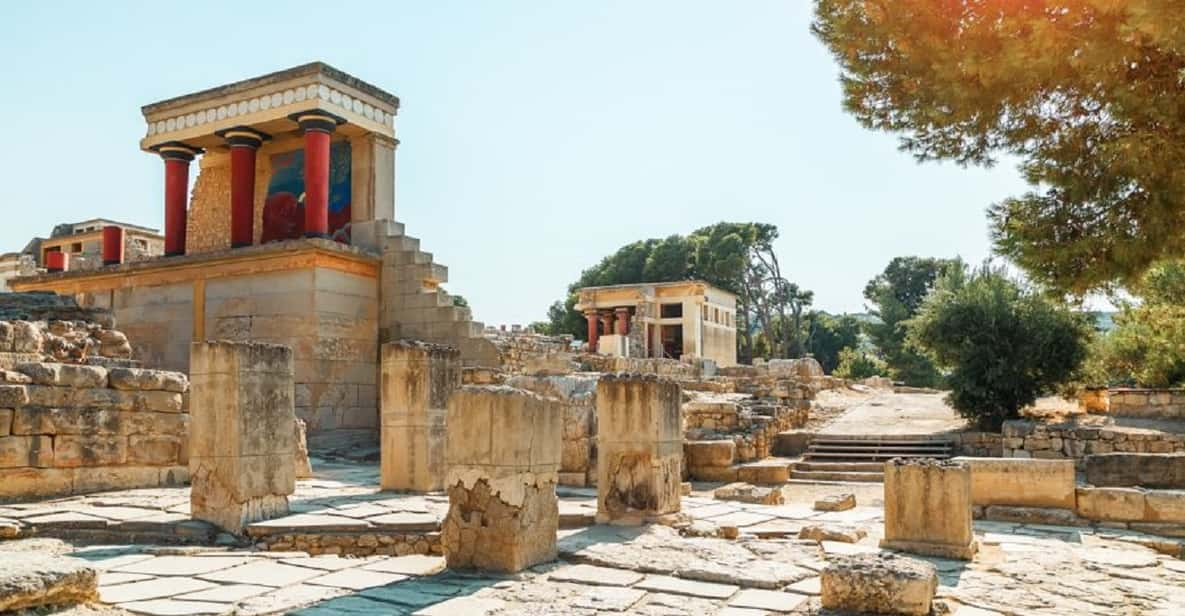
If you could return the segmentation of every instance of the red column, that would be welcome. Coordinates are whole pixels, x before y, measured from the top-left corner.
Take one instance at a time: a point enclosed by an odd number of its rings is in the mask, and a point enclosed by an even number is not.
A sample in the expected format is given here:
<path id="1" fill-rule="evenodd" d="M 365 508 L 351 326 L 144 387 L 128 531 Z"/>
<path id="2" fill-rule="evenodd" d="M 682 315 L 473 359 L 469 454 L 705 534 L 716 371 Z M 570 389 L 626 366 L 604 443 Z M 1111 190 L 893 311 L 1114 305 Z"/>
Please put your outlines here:
<path id="1" fill-rule="evenodd" d="M 628 308 L 616 308 L 616 326 L 617 334 L 623 336 L 628 335 L 629 331 L 629 313 Z"/>
<path id="2" fill-rule="evenodd" d="M 591 353 L 597 353 L 597 343 L 599 338 L 600 322 L 600 316 L 596 311 L 585 313 L 588 326 L 588 335 L 589 349 Z"/>
<path id="3" fill-rule="evenodd" d="M 69 255 L 61 251 L 51 251 L 46 254 L 45 263 L 47 269 L 50 273 L 63 272 L 68 269 Z"/>
<path id="4" fill-rule="evenodd" d="M 103 265 L 116 265 L 123 262 L 124 250 L 124 231 L 122 227 L 111 225 L 103 226 L 102 233 L 102 255 Z"/>
<path id="5" fill-rule="evenodd" d="M 263 141 L 270 137 L 266 134 L 244 126 L 238 126 L 215 133 L 225 139 L 230 148 L 231 167 L 231 248 L 250 246 L 254 243 L 254 208 L 256 153 Z"/>
<path id="6" fill-rule="evenodd" d="M 330 147 L 331 135 L 338 124 L 344 121 L 334 115 L 317 110 L 295 114 L 290 117 L 298 122 L 304 133 L 305 237 L 329 238 L 328 213 L 330 160 Z"/>
<path id="7" fill-rule="evenodd" d="M 181 143 L 171 142 L 156 147 L 165 164 L 165 256 L 185 255 L 186 245 L 188 186 L 189 164 L 201 150 Z"/>

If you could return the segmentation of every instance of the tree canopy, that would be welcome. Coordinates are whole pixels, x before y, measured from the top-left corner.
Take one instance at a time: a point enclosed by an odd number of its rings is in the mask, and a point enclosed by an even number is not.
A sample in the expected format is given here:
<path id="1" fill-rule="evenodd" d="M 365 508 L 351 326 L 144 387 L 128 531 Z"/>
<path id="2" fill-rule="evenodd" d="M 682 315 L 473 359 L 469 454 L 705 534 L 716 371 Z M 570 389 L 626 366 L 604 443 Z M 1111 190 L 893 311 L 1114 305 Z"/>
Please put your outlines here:
<path id="1" fill-rule="evenodd" d="M 901 148 L 922 160 L 951 160 L 966 165 L 992 165 L 1002 154 L 1017 157 L 1032 190 L 989 207 L 995 249 L 1025 269 L 1034 281 L 1076 294 L 1114 283 L 1130 283 L 1159 258 L 1185 256 L 1185 21 L 1180 3 L 1157 0 L 816 0 L 813 31 L 831 49 L 840 66 L 845 106 L 865 127 L 901 134 Z"/>
<path id="2" fill-rule="evenodd" d="M 892 379 L 914 386 L 932 387 L 939 384 L 940 374 L 928 357 L 907 343 L 907 322 L 916 314 L 938 279 L 946 273 L 965 268 L 961 260 L 907 256 L 894 258 L 883 271 L 866 284 L 864 294 L 873 315 L 880 321 L 868 324 L 866 329 L 872 341 L 882 354 L 888 374 Z"/>
<path id="3" fill-rule="evenodd" d="M 1115 328 L 1100 339 L 1092 357 L 1091 385 L 1117 385 L 1151 387 L 1171 387 L 1185 384 L 1185 263 L 1177 260 L 1154 265 L 1132 289 L 1139 301 L 1125 301 L 1120 304 L 1120 312 L 1114 316 Z"/>
<path id="4" fill-rule="evenodd" d="M 1001 271 L 985 266 L 966 277 L 963 270 L 951 271 L 944 276 L 908 325 L 912 342 L 929 353 L 938 364 L 948 370 L 947 381 L 951 389 L 947 400 L 961 415 L 975 420 L 983 427 L 998 430 L 1005 419 L 1017 417 L 1021 409 L 1076 377 L 1086 357 L 1092 330 L 1088 316 L 1012 280 Z"/>

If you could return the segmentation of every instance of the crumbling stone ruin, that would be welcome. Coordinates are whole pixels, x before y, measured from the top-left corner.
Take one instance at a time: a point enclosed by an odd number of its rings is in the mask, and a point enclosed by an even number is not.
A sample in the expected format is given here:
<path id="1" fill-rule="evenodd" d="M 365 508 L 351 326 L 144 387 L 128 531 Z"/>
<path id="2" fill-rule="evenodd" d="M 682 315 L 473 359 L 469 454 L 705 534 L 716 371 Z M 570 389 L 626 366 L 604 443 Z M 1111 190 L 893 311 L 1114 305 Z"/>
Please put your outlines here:
<path id="1" fill-rule="evenodd" d="M 193 342 L 191 359 L 193 424 L 190 434 L 191 448 L 191 511 L 194 518 L 211 522 L 228 531 L 239 533 L 251 522 L 287 514 L 288 496 L 295 490 L 296 419 L 294 414 L 292 351 L 286 347 L 259 343 L 236 343 L 223 341 Z"/>
<path id="2" fill-rule="evenodd" d="M 382 346 L 381 485 L 384 489 L 422 491 L 438 490 L 444 488 L 446 425 L 448 398 L 461 384 L 461 364 L 459 351 L 450 347 L 407 341 L 396 341 Z"/>
<path id="3" fill-rule="evenodd" d="M 822 605 L 826 608 L 862 613 L 914 615 L 929 615 L 938 585 L 938 577 L 934 566 L 926 562 L 890 554 L 876 555 L 834 556 L 822 573 L 821 582 Z"/>
<path id="4" fill-rule="evenodd" d="M 464 386 L 450 397 L 448 404 L 446 458 L 449 511 L 441 526 L 444 552 L 449 568 L 515 572 L 555 558 L 559 519 L 556 490 L 562 420 L 558 407 L 550 400 L 523 390 L 499 386 Z"/>
<path id="5" fill-rule="evenodd" d="M 977 546 L 972 530 L 972 483 L 970 466 L 961 461 L 920 458 L 896 458 L 885 463 L 885 535 L 880 547 L 933 556 L 966 560 L 974 556 Z"/>

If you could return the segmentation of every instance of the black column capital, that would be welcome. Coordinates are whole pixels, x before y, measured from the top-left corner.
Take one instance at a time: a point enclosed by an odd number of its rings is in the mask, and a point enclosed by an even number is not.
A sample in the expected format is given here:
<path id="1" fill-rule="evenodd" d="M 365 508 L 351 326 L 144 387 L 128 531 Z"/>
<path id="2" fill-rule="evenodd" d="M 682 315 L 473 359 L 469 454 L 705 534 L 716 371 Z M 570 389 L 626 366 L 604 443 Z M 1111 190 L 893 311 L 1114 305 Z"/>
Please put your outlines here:
<path id="1" fill-rule="evenodd" d="M 258 148 L 265 141 L 271 139 L 271 135 L 247 126 L 236 126 L 214 132 L 218 136 L 224 138 L 231 147 L 245 147 Z"/>
<path id="2" fill-rule="evenodd" d="M 314 109 L 290 114 L 288 117 L 299 124 L 302 131 L 319 131 L 328 133 L 332 133 L 338 125 L 347 123 L 345 119 L 329 112 L 319 109 Z"/>

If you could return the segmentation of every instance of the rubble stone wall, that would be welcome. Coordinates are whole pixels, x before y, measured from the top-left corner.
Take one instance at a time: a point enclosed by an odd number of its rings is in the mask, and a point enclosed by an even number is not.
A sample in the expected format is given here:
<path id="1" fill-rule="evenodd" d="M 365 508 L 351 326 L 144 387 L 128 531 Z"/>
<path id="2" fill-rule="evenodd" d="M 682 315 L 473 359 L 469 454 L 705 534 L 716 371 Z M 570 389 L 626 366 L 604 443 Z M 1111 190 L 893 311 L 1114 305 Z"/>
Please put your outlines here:
<path id="1" fill-rule="evenodd" d="M 573 339 L 571 335 L 557 336 L 548 336 L 524 332 L 487 331 L 486 338 L 492 342 L 499 352 L 501 360 L 501 367 L 504 371 L 517 374 L 536 374 L 540 372 L 552 372 L 559 373 L 572 371 L 572 362 L 574 355 L 568 351 Z"/>
<path id="2" fill-rule="evenodd" d="M 1019 458 L 1057 459 L 1073 458 L 1079 471 L 1084 469 L 1084 457 L 1091 454 L 1102 454 L 1115 452 L 1128 453 L 1162 453 L 1185 452 L 1185 434 L 1169 433 L 1101 426 L 1080 426 L 1072 423 L 1050 424 L 1025 420 L 1013 420 L 1004 423 L 1002 431 L 1003 457 Z"/>
<path id="3" fill-rule="evenodd" d="M 685 403 L 682 408 L 685 438 L 692 441 L 707 440 L 733 440 L 736 445 L 736 460 L 743 463 L 771 456 L 774 438 L 778 433 L 804 426 L 809 418 L 809 404 L 794 400 L 783 400 L 778 402 L 763 403 L 759 402 L 750 403 L 693 401 Z"/>
<path id="4" fill-rule="evenodd" d="M 1112 389 L 1107 391 L 1106 413 L 1112 415 L 1130 417 L 1181 419 L 1185 418 L 1185 389 Z"/>
<path id="5" fill-rule="evenodd" d="M 188 481 L 188 444 L 187 377 L 180 373 L 129 368 L 35 362 L 18 365 L 15 371 L 0 371 L 0 500 L 10 501 L 118 489 L 175 485 Z"/>

